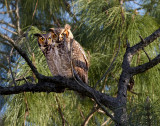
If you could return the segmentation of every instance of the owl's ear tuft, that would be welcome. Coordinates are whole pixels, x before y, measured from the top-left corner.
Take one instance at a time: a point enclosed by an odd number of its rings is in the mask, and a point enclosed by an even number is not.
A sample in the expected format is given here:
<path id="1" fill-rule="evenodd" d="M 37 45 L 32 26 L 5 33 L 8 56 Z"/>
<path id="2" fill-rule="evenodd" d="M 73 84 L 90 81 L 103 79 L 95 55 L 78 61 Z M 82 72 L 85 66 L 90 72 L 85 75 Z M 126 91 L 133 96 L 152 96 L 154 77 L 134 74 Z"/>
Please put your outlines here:
<path id="1" fill-rule="evenodd" d="M 34 36 L 39 37 L 43 36 L 42 35 L 38 33 L 37 33 L 35 34 L 34 35 Z"/>
<path id="2" fill-rule="evenodd" d="M 52 32 L 54 31 L 54 28 L 51 28 L 47 31 Z"/>
<path id="3" fill-rule="evenodd" d="M 68 24 L 66 24 L 65 27 L 66 30 L 70 30 L 71 28 L 72 27 Z"/>

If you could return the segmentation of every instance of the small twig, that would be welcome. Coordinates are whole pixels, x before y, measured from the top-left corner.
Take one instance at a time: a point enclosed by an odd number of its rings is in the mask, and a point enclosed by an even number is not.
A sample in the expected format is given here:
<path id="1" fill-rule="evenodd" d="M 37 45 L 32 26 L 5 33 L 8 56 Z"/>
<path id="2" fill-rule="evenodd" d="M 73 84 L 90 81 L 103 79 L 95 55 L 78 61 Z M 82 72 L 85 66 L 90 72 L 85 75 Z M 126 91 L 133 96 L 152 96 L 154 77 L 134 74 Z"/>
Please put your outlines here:
<path id="1" fill-rule="evenodd" d="M 29 109 L 28 102 L 26 97 L 26 93 L 24 91 L 24 99 L 26 106 L 25 114 L 24 119 L 24 126 L 25 126 L 26 119 L 29 114 Z"/>
<path id="2" fill-rule="evenodd" d="M 29 77 L 24 77 L 16 79 L 14 80 L 17 81 L 22 81 L 28 79 L 34 80 L 33 76 L 27 76 Z"/>
<path id="3" fill-rule="evenodd" d="M 151 61 L 150 57 L 149 56 L 145 50 L 144 51 L 144 47 L 142 47 L 142 49 L 145 53 L 149 61 Z M 139 35 L 140 39 L 141 39 L 142 43 L 145 43 L 145 40 L 141 37 L 143 36 Z"/>
<path id="4" fill-rule="evenodd" d="M 3 39 L 7 40 L 11 45 L 14 44 L 15 43 L 14 40 L 7 36 L 0 33 L 0 37 Z M 11 44 L 11 43 L 12 43 L 13 44 Z"/>
<path id="5" fill-rule="evenodd" d="M 143 36 L 139 35 L 140 38 L 142 43 L 145 43 L 145 40 L 141 37 Z"/>
<path id="6" fill-rule="evenodd" d="M 62 119 L 62 125 L 65 126 L 65 123 L 69 124 L 68 123 L 67 121 L 66 121 L 62 112 L 60 104 L 58 99 L 56 95 L 56 101 L 58 105 L 58 111 Z"/>
<path id="7" fill-rule="evenodd" d="M 13 14 L 14 13 L 10 13 L 10 8 L 7 2 L 7 0 L 5 0 L 5 4 L 7 11 L 7 12 L 9 15 L 12 21 L 14 21 Z"/>
<path id="8" fill-rule="evenodd" d="M 17 28 L 18 32 L 17 30 L 19 36 L 21 34 L 20 21 L 19 11 L 19 7 L 18 4 L 19 0 L 16 0 L 15 7 L 16 5 L 16 16 Z"/>
<path id="9" fill-rule="evenodd" d="M 127 48 L 130 48 L 130 44 L 128 40 L 129 39 L 126 40 Z"/>
<path id="10" fill-rule="evenodd" d="M 145 53 L 149 61 L 151 61 L 150 57 L 149 56 L 146 51 L 145 51 L 143 47 L 142 48 L 142 49 Z"/>
<path id="11" fill-rule="evenodd" d="M 14 12 L 16 10 L 11 10 L 7 12 L 6 11 L 2 12 L 0 12 L 0 14 L 5 14 Z"/>
<path id="12" fill-rule="evenodd" d="M 33 18 L 36 12 L 38 3 L 38 0 L 37 0 L 34 11 L 32 17 L 32 21 L 33 19 Z"/>
<path id="13" fill-rule="evenodd" d="M 10 52 L 9 59 L 9 67 L 11 74 L 14 85 L 17 86 L 16 83 L 13 73 L 11 66 L 11 58 L 13 51 L 14 48 L 12 48 Z"/>
<path id="14" fill-rule="evenodd" d="M 0 43 L 1 43 L 10 47 L 12 47 L 12 45 L 4 41 L 0 41 Z"/>
<path id="15" fill-rule="evenodd" d="M 17 35 L 19 34 L 9 29 L 2 26 L 3 29 L 13 34 Z"/>
<path id="16" fill-rule="evenodd" d="M 61 26 L 57 18 L 56 19 L 54 15 L 52 15 L 53 20 L 55 24 L 59 27 L 61 27 Z"/>
<path id="17" fill-rule="evenodd" d="M 0 54 L 5 55 L 9 55 L 9 53 L 8 52 L 0 51 Z"/>
<path id="18" fill-rule="evenodd" d="M 78 107 L 78 109 L 83 120 L 85 119 L 84 115 L 81 109 Z"/>
<path id="19" fill-rule="evenodd" d="M 107 125 L 111 119 L 109 118 L 100 126 L 109 126 Z"/>
<path id="20" fill-rule="evenodd" d="M 16 26 L 12 24 L 6 22 L 2 20 L 0 20 L 0 23 L 3 24 L 4 24 L 10 27 L 15 28 L 16 28 Z"/>
<path id="21" fill-rule="evenodd" d="M 2 63 L 0 63 L 0 67 L 4 69 L 5 71 L 6 69 L 6 72 L 9 70 L 7 66 Z"/>
<path id="22" fill-rule="evenodd" d="M 71 10 L 72 7 L 70 5 L 67 1 L 64 1 L 64 3 L 66 7 L 66 9 L 69 15 L 77 22 L 79 22 L 76 17 L 74 13 L 73 15 L 73 12 Z"/>
<path id="23" fill-rule="evenodd" d="M 91 110 L 91 111 L 88 115 L 84 121 L 81 126 L 87 126 L 87 125 L 89 121 L 93 116 L 95 112 L 99 109 L 99 107 L 95 107 L 95 105 Z"/>

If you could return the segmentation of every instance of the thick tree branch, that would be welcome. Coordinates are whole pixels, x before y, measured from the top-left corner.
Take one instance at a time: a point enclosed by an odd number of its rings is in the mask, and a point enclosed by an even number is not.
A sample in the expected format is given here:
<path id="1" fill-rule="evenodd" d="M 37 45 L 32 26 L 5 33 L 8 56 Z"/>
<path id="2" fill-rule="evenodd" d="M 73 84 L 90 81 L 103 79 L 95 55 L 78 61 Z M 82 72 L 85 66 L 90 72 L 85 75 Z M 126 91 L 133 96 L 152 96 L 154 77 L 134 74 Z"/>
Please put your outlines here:
<path id="1" fill-rule="evenodd" d="M 144 64 L 140 65 L 136 67 L 131 68 L 130 72 L 134 75 L 147 71 L 148 69 L 152 68 L 158 64 L 160 63 L 160 54 L 157 56 L 152 60 Z"/>
<path id="2" fill-rule="evenodd" d="M 117 124 L 117 126 L 122 125 L 127 125 L 127 113 L 126 109 L 127 97 L 127 86 L 129 83 L 132 76 L 145 71 L 153 67 L 159 63 L 160 61 L 160 55 L 159 55 L 155 58 L 149 62 L 133 68 L 130 65 L 133 55 L 140 50 L 141 50 L 145 47 L 151 43 L 160 36 L 160 29 L 159 29 L 154 32 L 154 33 L 147 37 L 143 40 L 142 38 L 140 42 L 134 46 L 130 47 L 128 46 L 125 53 L 123 60 L 122 67 L 122 72 L 119 80 L 118 89 L 117 98 L 118 104 L 117 108 L 118 107 L 114 112 L 115 116 L 115 119 L 119 122 L 121 122 L 121 124 Z"/>
<path id="3" fill-rule="evenodd" d="M 79 85 L 78 85 L 76 81 L 72 79 L 68 79 L 60 76 L 53 77 L 49 77 L 43 76 L 40 81 L 36 84 L 34 84 L 30 83 L 15 87 L 1 87 L 0 90 L 0 94 L 2 95 L 17 94 L 25 91 L 26 92 L 58 92 L 62 89 L 64 88 L 68 88 L 69 90 L 73 90 L 78 92 L 82 94 L 91 98 L 95 98 L 94 97 L 90 92 L 94 93 L 95 97 L 96 96 L 100 103 L 109 108 L 112 110 L 114 110 L 116 107 L 116 103 L 117 103 L 116 99 L 112 97 L 98 91 L 97 91 L 85 84 L 84 85 L 87 90 L 89 90 L 89 92 L 87 92 L 84 88 Z"/>
<path id="4" fill-rule="evenodd" d="M 146 47 L 148 45 L 158 38 L 159 36 L 160 38 L 160 29 L 157 30 L 149 36 L 144 39 L 144 41 L 141 40 L 139 43 L 129 49 L 131 54 L 134 55 L 137 51 L 142 50 L 142 48 Z"/>

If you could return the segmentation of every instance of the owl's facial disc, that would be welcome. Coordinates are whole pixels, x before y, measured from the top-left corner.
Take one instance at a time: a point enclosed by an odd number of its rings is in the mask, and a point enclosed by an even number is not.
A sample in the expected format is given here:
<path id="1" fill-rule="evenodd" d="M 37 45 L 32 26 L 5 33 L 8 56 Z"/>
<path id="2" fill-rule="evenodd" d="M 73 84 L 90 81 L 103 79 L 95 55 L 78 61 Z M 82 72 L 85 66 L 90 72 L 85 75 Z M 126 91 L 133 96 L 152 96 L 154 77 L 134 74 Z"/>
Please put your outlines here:
<path id="1" fill-rule="evenodd" d="M 61 41 L 65 39 L 63 38 L 68 38 L 69 34 L 70 33 L 66 30 L 65 30 L 61 32 L 59 36 L 59 41 Z"/>
<path id="2" fill-rule="evenodd" d="M 51 34 L 51 36 L 54 41 L 57 41 L 58 37 L 58 35 L 55 29 L 54 28 L 50 28 L 49 31 Z"/>

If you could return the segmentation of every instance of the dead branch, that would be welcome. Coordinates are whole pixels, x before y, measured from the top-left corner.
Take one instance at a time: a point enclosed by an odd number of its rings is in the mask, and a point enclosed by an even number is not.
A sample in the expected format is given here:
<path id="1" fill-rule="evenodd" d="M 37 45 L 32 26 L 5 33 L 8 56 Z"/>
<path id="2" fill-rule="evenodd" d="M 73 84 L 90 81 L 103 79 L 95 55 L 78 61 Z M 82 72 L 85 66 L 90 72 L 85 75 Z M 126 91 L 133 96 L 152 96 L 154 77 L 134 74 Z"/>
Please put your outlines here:
<path id="1" fill-rule="evenodd" d="M 9 67 L 11 74 L 14 85 L 17 86 L 16 83 L 13 73 L 11 66 L 11 57 L 13 53 L 13 49 L 15 48 L 12 48 L 10 52 L 10 54 L 8 60 Z"/>
<path id="2" fill-rule="evenodd" d="M 2 26 L 3 29 L 13 34 L 17 35 L 19 34 L 7 28 Z"/>
<path id="3" fill-rule="evenodd" d="M 15 12 L 15 10 L 11 10 L 6 12 L 7 11 L 1 12 L 0 13 L 1 14 L 5 14 Z"/>
<path id="4" fill-rule="evenodd" d="M 81 126 L 87 126 L 87 125 L 89 121 L 93 116 L 96 111 L 98 111 L 99 107 L 95 107 L 95 105 L 91 110 L 91 112 L 89 113 L 84 121 Z"/>
<path id="5" fill-rule="evenodd" d="M 16 15 L 16 19 L 17 27 L 17 31 L 20 36 L 21 33 L 20 22 L 19 18 L 20 20 L 19 12 L 19 8 L 18 4 L 19 0 L 16 0 L 15 7 L 16 5 L 16 13 L 15 11 Z"/>
<path id="6" fill-rule="evenodd" d="M 15 28 L 16 28 L 16 26 L 10 23 L 8 23 L 2 20 L 0 20 L 0 23 L 3 24 L 4 24 L 10 27 Z"/>
<path id="7" fill-rule="evenodd" d="M 58 105 L 58 111 L 61 117 L 62 121 L 62 125 L 65 126 L 66 121 L 68 125 L 68 122 L 65 120 L 61 107 L 58 99 L 56 95 L 56 101 Z"/>
<path id="8" fill-rule="evenodd" d="M 36 12 L 38 3 L 38 0 L 37 0 L 34 11 L 32 17 L 32 21 L 33 19 L 33 18 Z"/>

